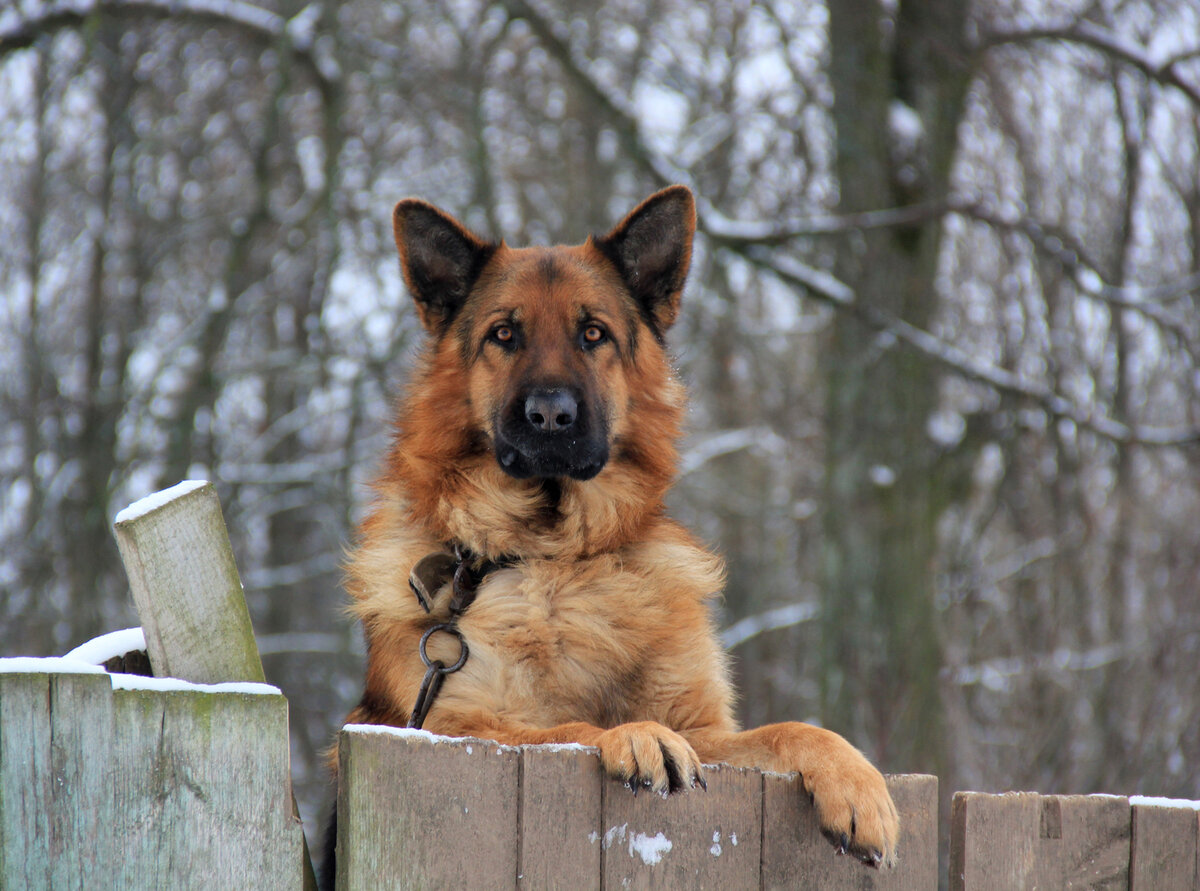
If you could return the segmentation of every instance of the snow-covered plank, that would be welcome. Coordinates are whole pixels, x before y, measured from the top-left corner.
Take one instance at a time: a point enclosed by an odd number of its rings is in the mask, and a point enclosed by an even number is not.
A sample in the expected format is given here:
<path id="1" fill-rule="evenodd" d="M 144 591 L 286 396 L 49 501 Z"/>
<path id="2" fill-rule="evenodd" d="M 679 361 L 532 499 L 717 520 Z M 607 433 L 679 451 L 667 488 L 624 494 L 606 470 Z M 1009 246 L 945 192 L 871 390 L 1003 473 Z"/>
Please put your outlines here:
<path id="1" fill-rule="evenodd" d="M 340 731 L 337 845 L 337 887 L 342 888 L 438 888 L 513 889 L 517 888 L 519 749 L 484 740 L 437 737 L 422 731 L 404 732 L 386 728 L 372 729 L 351 725 Z"/>
<path id="2" fill-rule="evenodd" d="M 1041 797 L 1036 793 L 1007 793 L 999 795 L 973 792 L 957 792 L 952 800 L 949 887 L 952 891 L 1020 891 L 1036 887 L 1038 862 L 1038 846 L 1042 814 Z"/>
<path id="3" fill-rule="evenodd" d="M 849 856 L 840 856 L 820 833 L 814 809 L 797 775 L 764 774 L 763 815 L 762 887 L 767 890 L 800 887 L 883 889 L 890 891 L 923 891 L 938 885 L 937 777 L 925 775 L 896 775 L 887 777 L 887 785 L 900 814 L 901 832 L 896 866 L 889 869 L 872 869 Z"/>
<path id="4" fill-rule="evenodd" d="M 603 885 L 609 888 L 722 888 L 759 887 L 762 814 L 762 773 L 720 764 L 703 768 L 707 789 L 697 788 L 665 797 L 644 789 L 636 796 L 619 781 L 606 777 L 603 787 Z"/>
<path id="5" fill-rule="evenodd" d="M 1129 891 L 1152 891 L 1169 888 L 1186 889 L 1200 889 L 1200 853 L 1198 849 L 1200 826 L 1200 812 L 1192 807 L 1174 806 L 1164 800 L 1162 804 L 1139 803 L 1148 799 L 1134 799 L 1132 806 L 1132 828 Z"/>
<path id="6" fill-rule="evenodd" d="M 601 798 L 604 779 L 597 750 L 580 746 L 549 745 L 523 747 L 520 815 L 518 885 L 527 889 L 596 887 L 601 873 Z"/>
<path id="7" fill-rule="evenodd" d="M 262 682 L 265 678 L 228 535 L 215 489 L 208 483 L 190 481 L 145 498 L 119 513 L 114 524 L 116 538 L 143 628 L 147 649 L 155 675 L 203 683 L 238 681 Z"/>
<path id="8" fill-rule="evenodd" d="M 1130 854 L 1130 806 L 1127 798 L 1108 795 L 1050 795 L 1041 797 L 1042 814 L 1038 852 L 1038 886 L 1043 888 L 1128 887 Z"/>

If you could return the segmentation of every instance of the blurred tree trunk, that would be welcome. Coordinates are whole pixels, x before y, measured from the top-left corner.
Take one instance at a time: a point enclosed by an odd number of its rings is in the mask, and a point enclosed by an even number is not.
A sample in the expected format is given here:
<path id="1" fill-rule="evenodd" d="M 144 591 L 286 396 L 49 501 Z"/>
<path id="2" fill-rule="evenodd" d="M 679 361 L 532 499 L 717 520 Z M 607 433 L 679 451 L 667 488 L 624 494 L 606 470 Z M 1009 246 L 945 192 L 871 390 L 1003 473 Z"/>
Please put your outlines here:
<path id="1" fill-rule="evenodd" d="M 846 733 L 891 768 L 941 773 L 946 766 L 938 677 L 941 654 L 934 604 L 934 454 L 925 428 L 936 403 L 936 370 L 923 358 L 857 323 L 848 313 L 835 316 L 825 372 L 828 427 L 822 580 L 822 705 L 827 725 Z M 847 0 L 829 5 L 840 213 L 938 200 L 946 195 L 957 125 L 968 81 L 963 31 L 966 5 L 956 0 L 905 1 L 890 24 L 877 0 Z M 853 235 L 838 254 L 837 271 L 862 301 L 927 330 L 936 313 L 935 273 L 942 227 L 936 221 L 900 228 L 867 231 Z"/>

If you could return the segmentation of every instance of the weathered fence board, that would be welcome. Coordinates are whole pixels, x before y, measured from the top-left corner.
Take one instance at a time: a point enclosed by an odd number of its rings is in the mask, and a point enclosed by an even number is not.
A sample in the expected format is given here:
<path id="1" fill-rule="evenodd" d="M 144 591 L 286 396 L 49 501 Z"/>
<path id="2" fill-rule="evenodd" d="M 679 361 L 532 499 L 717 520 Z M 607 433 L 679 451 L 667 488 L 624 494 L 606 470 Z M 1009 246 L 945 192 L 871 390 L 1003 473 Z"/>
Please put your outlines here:
<path id="1" fill-rule="evenodd" d="M 85 887 L 95 881 L 104 886 L 111 875 L 112 848 L 106 819 L 111 790 L 107 763 L 110 738 L 102 729 L 111 725 L 111 688 L 104 674 L 56 674 L 20 673 L 0 675 L 0 887 L 58 888 Z"/>
<path id="2" fill-rule="evenodd" d="M 1019 891 L 1035 888 L 1038 850 L 1042 811 L 1040 797 L 1035 793 L 1008 793 L 1001 795 L 967 792 L 955 793 L 952 803 L 949 888 L 953 891 Z"/>
<path id="3" fill-rule="evenodd" d="M 596 886 L 601 875 L 602 803 L 602 785 L 604 781 L 596 750 L 574 746 L 536 746 L 522 750 L 518 886 L 523 889 L 567 888 L 584 889 Z M 564 808 L 564 796 L 569 796 L 569 805 Z"/>
<path id="4" fill-rule="evenodd" d="M 703 768 L 707 790 L 693 790 L 666 797 L 644 790 L 636 796 L 620 782 L 606 777 L 602 802 L 604 887 L 642 889 L 665 888 L 737 888 L 758 875 L 761 849 L 762 804 L 762 773 L 720 765 Z"/>
<path id="5" fill-rule="evenodd" d="M 999 795 L 959 792 L 953 799 L 950 856 L 950 888 L 977 891 L 1020 889 L 1129 889 L 1133 891 L 1197 891 L 1200 887 L 1200 867 L 1197 863 L 1198 813 L 1190 807 L 1133 804 L 1125 797 L 1109 795 L 1068 796 L 1010 793 Z"/>
<path id="6" fill-rule="evenodd" d="M 889 891 L 926 891 L 938 885 L 937 777 L 923 775 L 900 775 L 887 777 L 888 786 L 901 817 L 901 833 L 896 864 L 892 869 L 873 870 L 865 868 L 853 858 L 835 855 L 832 848 L 820 838 L 816 815 L 797 775 L 783 776 L 765 773 L 762 867 L 762 889 L 806 888 L 885 889 Z"/>
<path id="7" fill-rule="evenodd" d="M 62 669 L 54 660 L 0 660 L 0 888 L 195 888 L 230 887 L 296 889 L 302 887 L 302 832 L 291 812 L 286 700 L 277 692 L 241 693 L 235 688 L 113 689 L 114 684 L 153 685 L 165 682 L 100 673 L 38 672 L 31 661 Z"/>
<path id="8" fill-rule="evenodd" d="M 434 746 L 426 733 L 396 734 L 361 728 L 353 732 L 342 730 L 339 743 L 337 882 L 339 888 L 431 888 L 510 889 L 516 886 L 519 750 L 478 739 L 445 740 Z"/>
<path id="9" fill-rule="evenodd" d="M 142 500 L 119 513 L 113 526 L 146 639 L 148 653 L 155 675 L 209 684 L 233 681 L 262 682 L 265 678 L 227 531 L 215 489 L 207 482 L 188 481 Z"/>
<path id="10" fill-rule="evenodd" d="M 1114 796 L 1041 796 L 1042 814 L 1038 849 L 1037 888 L 1127 888 L 1129 883 L 1130 841 L 1130 808 L 1128 799 Z"/>
<path id="11" fill-rule="evenodd" d="M 722 765 L 705 768 L 706 789 L 664 797 L 644 789 L 636 796 L 620 782 L 603 776 L 595 751 L 576 747 L 504 747 L 478 740 L 453 740 L 415 731 L 348 726 L 339 740 L 338 879 L 339 888 L 464 887 L 499 888 L 760 888 L 806 888 L 930 889 L 937 886 L 936 781 L 933 777 L 891 777 L 888 781 L 906 824 L 900 865 L 878 872 L 836 852 L 816 831 L 811 804 L 790 778 Z M 773 844 L 769 860 L 764 830 Z"/>
<path id="12" fill-rule="evenodd" d="M 1156 891 L 1160 889 L 1186 889 L 1200 887 L 1200 813 L 1192 809 L 1152 805 L 1134 804 L 1132 808 L 1132 835 L 1130 861 L 1130 891 Z"/>

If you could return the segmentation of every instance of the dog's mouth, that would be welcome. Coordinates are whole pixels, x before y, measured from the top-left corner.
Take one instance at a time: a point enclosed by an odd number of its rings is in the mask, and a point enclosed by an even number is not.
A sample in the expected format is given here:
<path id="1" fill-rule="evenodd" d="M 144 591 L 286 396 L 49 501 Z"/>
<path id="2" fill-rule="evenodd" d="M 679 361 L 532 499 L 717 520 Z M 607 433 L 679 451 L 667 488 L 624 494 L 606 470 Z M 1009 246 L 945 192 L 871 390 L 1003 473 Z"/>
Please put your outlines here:
<path id="1" fill-rule="evenodd" d="M 567 440 L 561 443 L 539 443 L 537 448 L 523 447 L 496 436 L 494 449 L 497 462 L 504 472 L 517 479 L 567 477 L 582 481 L 594 478 L 606 465 L 608 457 L 607 443 L 598 449 L 594 443 L 584 443 L 577 440 Z"/>

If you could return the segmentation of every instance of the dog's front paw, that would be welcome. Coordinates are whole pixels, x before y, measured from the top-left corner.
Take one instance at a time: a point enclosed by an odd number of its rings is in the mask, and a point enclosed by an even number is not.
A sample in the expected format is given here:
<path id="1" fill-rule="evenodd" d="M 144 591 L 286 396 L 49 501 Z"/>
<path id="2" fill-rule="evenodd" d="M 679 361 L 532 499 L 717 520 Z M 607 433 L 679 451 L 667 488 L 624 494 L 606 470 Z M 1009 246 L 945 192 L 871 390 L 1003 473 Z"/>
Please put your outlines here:
<path id="1" fill-rule="evenodd" d="M 891 866 L 894 862 L 899 832 L 899 817 L 882 774 L 856 749 L 835 733 L 811 727 L 819 735 L 815 743 L 810 742 L 802 774 L 802 781 L 815 806 L 821 831 L 841 853 L 849 853 L 868 865 Z"/>
<path id="2" fill-rule="evenodd" d="M 626 782 L 636 793 L 639 787 L 647 787 L 661 793 L 672 793 L 698 785 L 705 786 L 701 771 L 702 765 L 691 745 L 679 734 L 658 723 L 648 721 L 622 724 L 602 732 L 597 742 L 603 767 L 611 775 Z"/>

